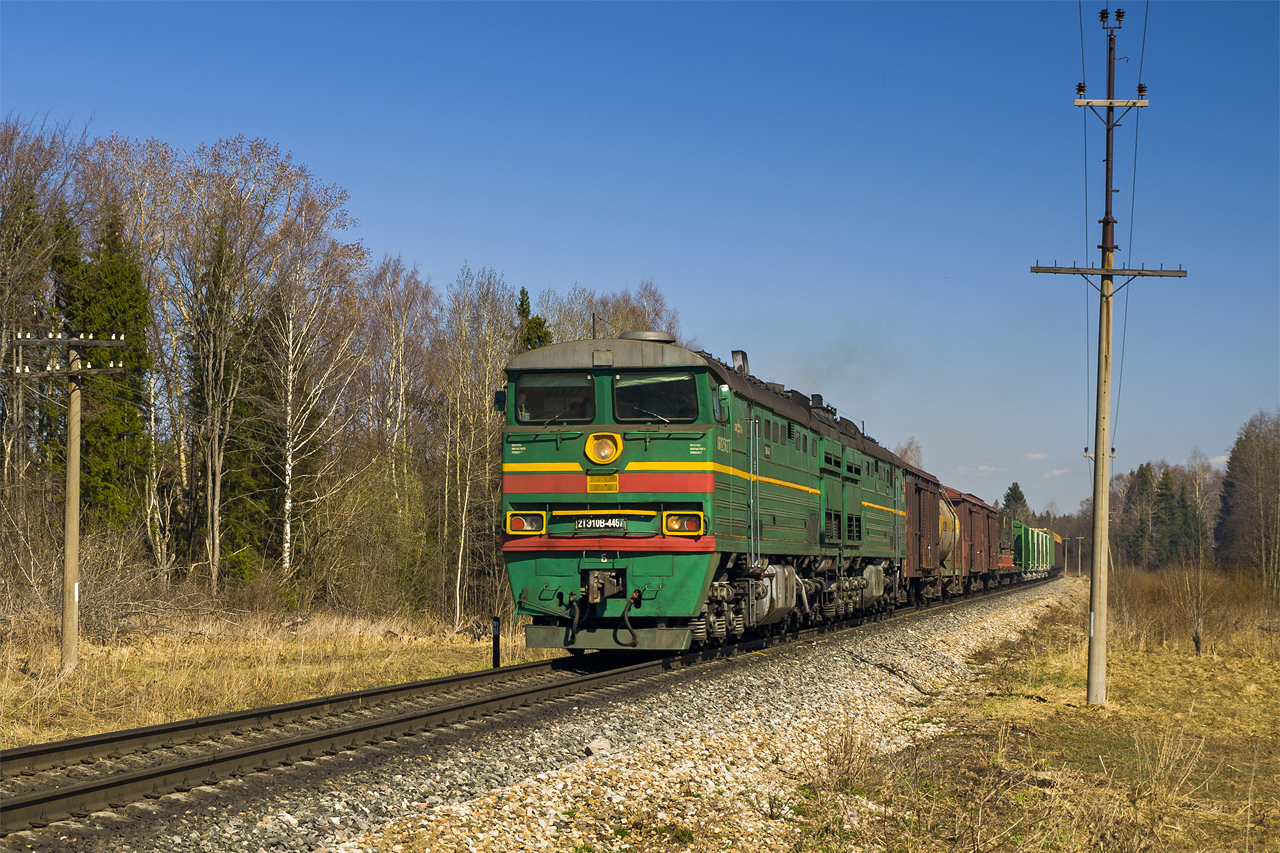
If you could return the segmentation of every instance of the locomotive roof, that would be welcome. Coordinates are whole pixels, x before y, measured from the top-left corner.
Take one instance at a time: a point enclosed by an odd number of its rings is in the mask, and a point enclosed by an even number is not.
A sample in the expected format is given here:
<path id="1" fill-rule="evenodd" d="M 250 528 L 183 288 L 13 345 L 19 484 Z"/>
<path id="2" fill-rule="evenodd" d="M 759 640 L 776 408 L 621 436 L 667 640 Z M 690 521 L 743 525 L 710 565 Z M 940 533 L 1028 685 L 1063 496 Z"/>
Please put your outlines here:
<path id="1" fill-rule="evenodd" d="M 507 365 L 508 372 L 538 369 L 570 370 L 603 367 L 650 368 L 673 367 L 703 367 L 708 363 L 702 356 L 680 346 L 643 340 L 623 339 L 597 339 L 574 341 L 540 347 L 516 356 Z"/>
<path id="2" fill-rule="evenodd" d="M 772 386 L 749 374 L 741 374 L 725 363 L 704 352 L 702 356 L 721 383 L 729 385 L 735 393 L 794 421 L 806 425 L 812 430 L 829 438 L 834 438 L 868 456 L 899 466 L 905 465 L 900 458 L 865 434 L 849 419 L 836 416 L 833 410 L 821 405 L 814 405 L 811 397 L 795 390 L 774 390 L 782 386 Z"/>
<path id="3" fill-rule="evenodd" d="M 829 438 L 836 439 L 868 456 L 913 471 L 929 479 L 936 479 L 927 473 L 908 465 L 899 457 L 862 432 L 853 422 L 823 405 L 814 405 L 811 397 L 795 390 L 786 390 L 780 385 L 770 385 L 749 374 L 743 374 L 706 352 L 695 352 L 674 344 L 648 340 L 616 338 L 573 341 L 541 347 L 515 356 L 507 365 L 507 372 L 534 370 L 588 370 L 602 367 L 627 368 L 706 367 L 720 383 L 728 385 L 734 393 Z"/>

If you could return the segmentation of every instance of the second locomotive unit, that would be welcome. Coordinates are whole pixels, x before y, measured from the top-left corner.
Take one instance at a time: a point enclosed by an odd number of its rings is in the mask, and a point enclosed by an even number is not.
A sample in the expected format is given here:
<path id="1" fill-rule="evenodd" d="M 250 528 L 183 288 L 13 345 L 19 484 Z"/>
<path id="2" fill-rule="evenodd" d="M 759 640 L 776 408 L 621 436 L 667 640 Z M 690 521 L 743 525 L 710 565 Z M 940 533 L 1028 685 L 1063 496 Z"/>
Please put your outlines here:
<path id="1" fill-rule="evenodd" d="M 515 357 L 507 366 L 507 385 L 494 399 L 506 415 L 502 455 L 505 533 L 503 550 L 518 614 L 533 617 L 525 638 L 532 648 L 681 650 L 750 632 L 772 632 L 998 585 L 1049 571 L 1053 562 L 1052 534 L 1013 524 L 978 499 L 949 489 L 875 442 L 821 399 L 753 378 L 744 353 L 734 352 L 733 366 L 677 345 L 665 332 L 629 332 L 616 339 L 575 341 L 536 349 Z"/>

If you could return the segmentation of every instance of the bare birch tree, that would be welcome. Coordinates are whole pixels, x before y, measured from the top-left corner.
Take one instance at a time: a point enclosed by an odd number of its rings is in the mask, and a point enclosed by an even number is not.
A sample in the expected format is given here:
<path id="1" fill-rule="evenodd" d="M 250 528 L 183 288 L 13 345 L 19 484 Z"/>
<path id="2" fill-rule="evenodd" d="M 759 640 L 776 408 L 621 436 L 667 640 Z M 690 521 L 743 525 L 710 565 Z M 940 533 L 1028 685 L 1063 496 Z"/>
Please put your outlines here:
<path id="1" fill-rule="evenodd" d="M 321 187 L 301 198 L 296 216 L 281 230 L 282 256 L 264 317 L 262 342 L 274 397 L 268 407 L 277 428 L 282 479 L 281 560 L 284 581 L 294 576 L 293 533 L 297 473 L 301 462 L 318 457 L 330 437 L 342 429 L 343 410 L 335 406 L 359 366 L 353 357 L 356 330 L 345 323 L 338 309 L 345 288 L 351 285 L 366 254 L 362 245 L 340 243 L 331 234 L 349 225 L 343 206 L 347 194 L 332 187 Z M 337 461 L 331 454 L 319 470 L 310 472 L 312 480 L 325 476 Z"/>
<path id="2" fill-rule="evenodd" d="M 551 289 L 540 292 L 537 302 L 537 312 L 545 318 L 556 342 L 592 339 L 592 316 L 598 307 L 594 291 L 576 283 L 563 294 Z M 608 331 L 597 327 L 596 333 L 608 337 Z"/>
<path id="3" fill-rule="evenodd" d="M 72 132 L 67 125 L 51 125 L 46 121 L 24 120 L 11 114 L 0 121 L 0 365 L 10 365 L 16 350 L 10 348 L 18 329 L 49 321 L 50 296 L 48 270 L 60 246 L 59 221 L 64 217 L 78 219 L 79 196 L 74 192 L 73 180 L 86 137 L 86 131 Z M 2 482 L 8 485 L 17 481 L 23 412 L 20 381 L 0 383 L 0 450 L 3 454 Z"/>
<path id="4" fill-rule="evenodd" d="M 361 385 L 366 430 L 378 452 L 387 461 L 389 475 L 398 500 L 403 484 L 409 473 L 408 461 L 411 456 L 411 421 L 413 401 L 427 398 L 429 392 L 424 387 L 428 380 L 427 349 L 432 327 L 436 299 L 428 278 L 424 280 L 416 267 L 407 267 L 402 258 L 386 256 L 366 277 L 360 294 L 365 307 L 365 325 L 360 344 L 364 354 Z"/>
<path id="5" fill-rule="evenodd" d="M 590 339 L 593 333 L 600 338 L 614 337 L 621 332 L 635 330 L 656 330 L 668 332 L 681 341 L 679 313 L 668 304 L 666 298 L 651 280 L 643 280 L 634 293 L 627 289 L 601 294 L 576 283 L 564 294 L 548 289 L 538 295 L 538 313 L 546 319 L 556 342 Z"/>
<path id="6" fill-rule="evenodd" d="M 245 360 L 258 328 L 263 299 L 287 252 L 285 234 L 297 221 L 303 201 L 317 188 L 308 170 L 265 141 L 238 137 L 196 149 L 184 162 L 177 188 L 184 207 L 175 226 L 171 266 L 175 276 L 174 310 L 182 317 L 189 361 L 190 383 L 199 404 L 194 419 L 203 466 L 204 545 L 211 589 L 217 592 L 221 559 L 221 516 L 225 452 L 233 428 L 235 405 L 241 397 Z"/>
<path id="7" fill-rule="evenodd" d="M 1241 427 L 1231 452 L 1223 485 L 1221 510 L 1216 531 L 1219 553 L 1225 562 L 1259 575 L 1266 589 L 1273 595 L 1280 595 L 1280 410 L 1270 412 L 1260 411 Z"/>
<path id="8" fill-rule="evenodd" d="M 900 457 L 909 464 L 919 468 L 923 468 L 923 455 L 922 448 L 918 440 L 912 435 L 905 443 L 899 445 L 894 448 L 894 453 Z"/>
<path id="9" fill-rule="evenodd" d="M 468 583 L 477 573 L 485 577 L 497 569 L 496 540 L 492 539 L 500 498 L 500 416 L 491 408 L 492 391 L 501 382 L 503 369 L 513 353 L 515 337 L 516 298 L 499 273 L 486 267 L 474 272 L 465 264 L 445 296 L 436 340 L 437 384 L 442 398 L 437 422 L 444 431 L 443 458 L 446 480 L 441 503 L 440 542 L 451 549 L 454 572 L 454 625 L 459 629 L 464 621 Z"/>

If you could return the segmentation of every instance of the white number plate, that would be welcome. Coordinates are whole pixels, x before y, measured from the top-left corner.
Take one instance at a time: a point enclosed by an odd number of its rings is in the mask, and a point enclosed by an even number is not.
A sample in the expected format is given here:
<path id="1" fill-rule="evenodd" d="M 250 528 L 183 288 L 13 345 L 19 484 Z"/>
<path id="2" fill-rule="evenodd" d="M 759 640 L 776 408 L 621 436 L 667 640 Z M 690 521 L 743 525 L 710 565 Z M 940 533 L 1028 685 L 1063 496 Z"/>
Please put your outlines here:
<path id="1" fill-rule="evenodd" d="M 575 519 L 575 530 L 626 530 L 626 523 L 625 519 L 618 517 L 585 517 Z"/>

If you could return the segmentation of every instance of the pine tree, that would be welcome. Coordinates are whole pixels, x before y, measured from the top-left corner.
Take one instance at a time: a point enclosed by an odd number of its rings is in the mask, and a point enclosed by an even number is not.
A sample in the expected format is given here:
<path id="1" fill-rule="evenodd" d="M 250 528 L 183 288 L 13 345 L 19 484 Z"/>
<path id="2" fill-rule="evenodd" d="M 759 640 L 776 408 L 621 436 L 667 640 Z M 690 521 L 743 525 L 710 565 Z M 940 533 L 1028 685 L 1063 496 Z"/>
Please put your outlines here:
<path id="1" fill-rule="evenodd" d="M 1188 496 L 1186 485 L 1180 487 L 1178 503 L 1180 519 L 1180 536 L 1178 544 L 1178 553 L 1191 556 L 1198 560 L 1202 559 L 1209 547 L 1208 528 L 1195 501 Z"/>
<path id="2" fill-rule="evenodd" d="M 1154 558 L 1154 538 L 1153 507 L 1156 483 L 1152 466 L 1149 462 L 1142 464 L 1130 474 L 1128 487 L 1125 494 L 1121 545 L 1133 564 L 1142 567 L 1149 567 Z"/>
<path id="3" fill-rule="evenodd" d="M 261 353 L 255 351 L 246 356 L 243 380 L 244 390 L 234 405 L 231 430 L 227 438 L 221 494 L 222 569 L 229 582 L 249 583 L 258 577 L 266 564 L 278 558 L 278 533 L 281 516 L 281 475 L 269 449 L 277 443 L 277 429 L 265 415 L 268 380 Z"/>
<path id="4" fill-rule="evenodd" d="M 1266 588 L 1274 595 L 1280 594 L 1280 410 L 1259 412 L 1241 427 L 1231 450 L 1221 494 L 1221 507 L 1215 532 L 1216 547 L 1222 563 L 1260 575 Z"/>
<path id="5" fill-rule="evenodd" d="M 1162 473 L 1156 488 L 1152 513 L 1152 563 L 1167 563 L 1176 557 L 1183 538 L 1182 519 L 1179 509 L 1177 496 L 1174 490 L 1170 471 L 1166 468 Z"/>
<path id="6" fill-rule="evenodd" d="M 112 215 L 105 222 L 102 235 L 88 261 L 64 262 L 57 282 L 67 330 L 101 335 L 124 334 L 125 348 L 85 348 L 81 358 L 87 361 L 123 363 L 125 374 L 87 376 L 83 383 L 83 438 L 81 484 L 87 515 L 113 525 L 128 523 L 142 502 L 150 442 L 144 426 L 146 406 L 145 378 L 152 365 L 146 338 L 151 321 L 149 298 L 138 262 L 123 240 L 119 217 Z"/>
<path id="7" fill-rule="evenodd" d="M 517 309 L 519 323 L 515 350 L 517 354 L 548 345 L 553 342 L 553 337 L 545 319 L 538 315 L 531 315 L 531 307 L 529 295 L 526 288 L 522 287 L 520 291 Z"/>
<path id="8" fill-rule="evenodd" d="M 1016 519 L 1027 524 L 1031 523 L 1033 516 L 1025 497 L 1018 483 L 1014 481 L 1005 493 L 1003 502 L 1006 513 Z"/>

